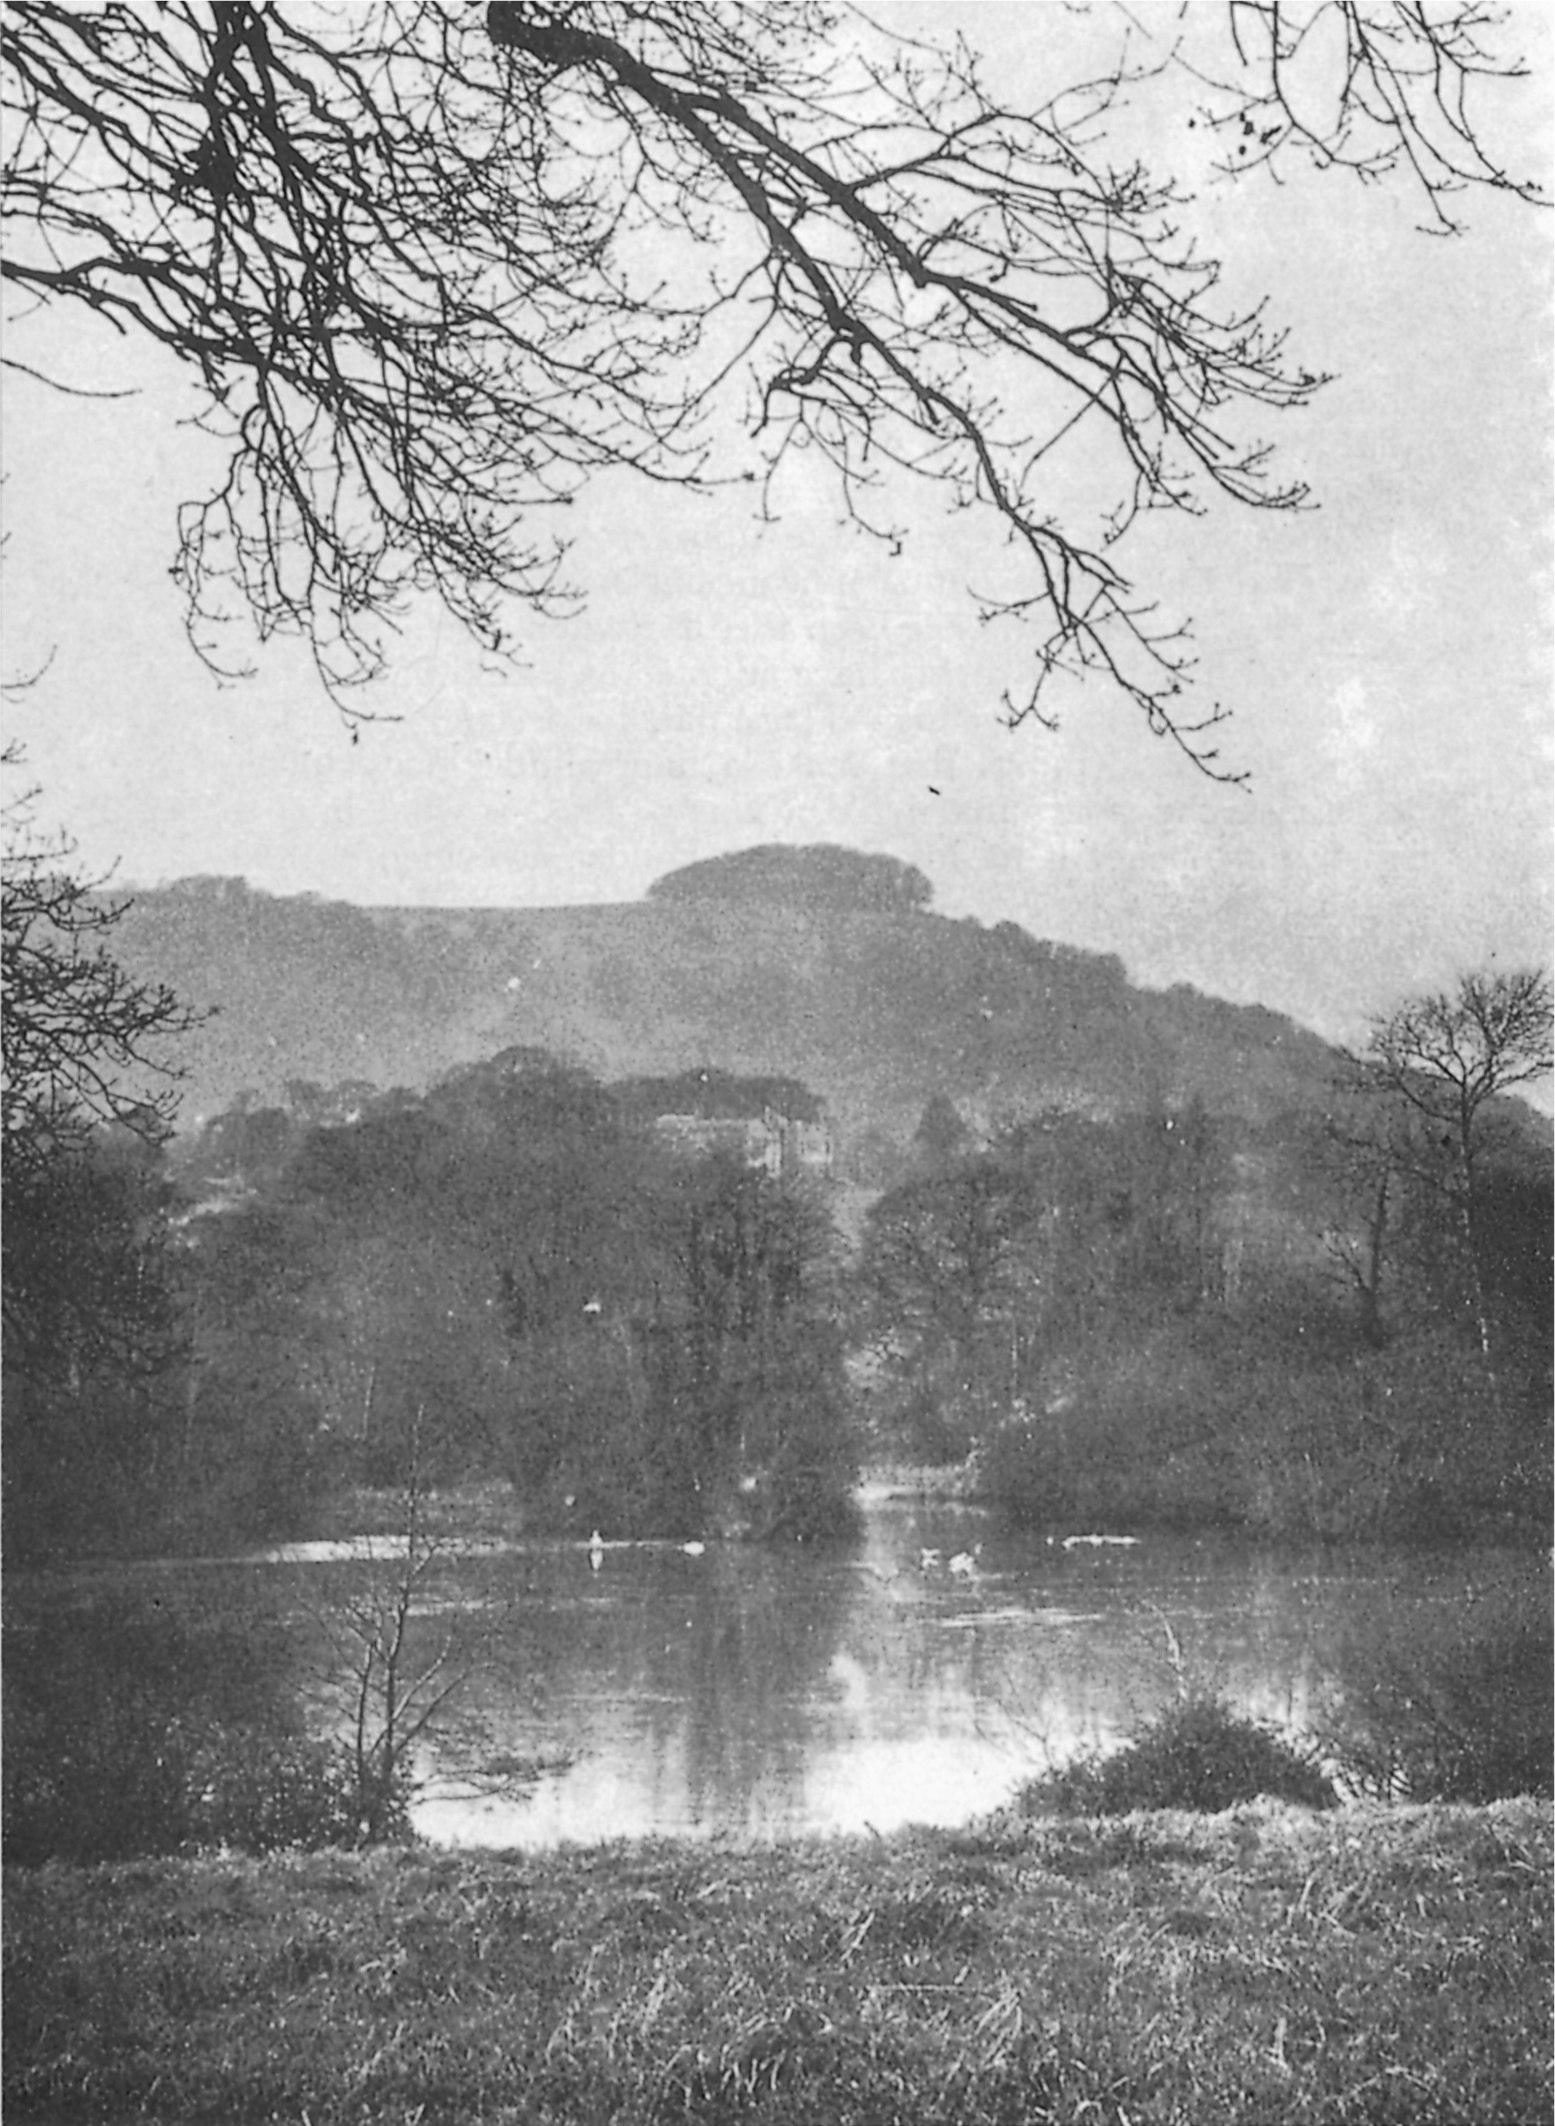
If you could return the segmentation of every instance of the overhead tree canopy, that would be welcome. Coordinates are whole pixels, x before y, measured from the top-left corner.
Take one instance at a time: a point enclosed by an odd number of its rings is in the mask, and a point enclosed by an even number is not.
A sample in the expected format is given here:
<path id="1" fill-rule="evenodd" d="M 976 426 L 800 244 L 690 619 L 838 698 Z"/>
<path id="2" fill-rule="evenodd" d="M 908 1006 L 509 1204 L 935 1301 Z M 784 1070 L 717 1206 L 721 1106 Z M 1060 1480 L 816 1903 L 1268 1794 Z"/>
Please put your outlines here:
<path id="1" fill-rule="evenodd" d="M 1169 74 L 1229 173 L 1293 159 L 1411 182 L 1424 222 L 1447 230 L 1466 185 L 1534 194 L 1488 147 L 1470 93 L 1520 69 L 1481 0 L 1215 0 L 1142 18 L 1119 7 L 1117 56 L 1088 81 L 1060 81 L 1036 108 L 1006 109 L 961 38 L 940 50 L 819 0 L 543 0 L 478 8 L 400 0 L 328 10 L 290 4 L 89 8 L 16 0 L 5 31 L 6 277 L 27 298 L 84 305 L 124 333 L 147 335 L 197 373 L 205 421 L 229 449 L 220 485 L 181 507 L 177 567 L 195 645 L 220 667 L 226 620 L 303 636 L 346 714 L 367 713 L 345 690 L 376 676 L 409 597 L 431 592 L 491 651 L 507 651 L 513 610 L 562 611 L 575 599 L 549 516 L 605 466 L 691 487 L 739 477 L 768 485 L 797 447 L 830 464 L 845 517 L 894 543 L 916 475 L 988 523 L 1003 575 L 981 610 L 1030 621 L 1033 663 L 1005 700 L 1010 719 L 1051 718 L 1053 675 L 1102 674 L 1214 772 L 1216 707 L 1188 708 L 1189 637 L 1131 576 L 1121 542 L 1143 511 L 1201 509 L 1216 492 L 1261 509 L 1298 507 L 1305 488 L 1273 473 L 1258 421 L 1309 399 L 1321 382 L 1262 317 L 1224 300 L 1218 261 L 1195 251 L 1174 177 L 1113 156 L 1113 123 L 1140 85 Z"/>

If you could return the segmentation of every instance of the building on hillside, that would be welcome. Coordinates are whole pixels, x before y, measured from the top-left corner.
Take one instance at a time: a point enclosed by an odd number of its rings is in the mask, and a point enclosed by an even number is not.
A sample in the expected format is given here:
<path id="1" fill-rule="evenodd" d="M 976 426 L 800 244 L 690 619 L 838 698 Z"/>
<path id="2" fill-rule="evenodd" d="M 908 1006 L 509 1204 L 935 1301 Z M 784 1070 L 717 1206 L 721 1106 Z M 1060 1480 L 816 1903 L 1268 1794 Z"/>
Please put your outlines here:
<path id="1" fill-rule="evenodd" d="M 823 1115 L 812 1121 L 785 1119 L 783 1123 L 784 1141 L 784 1171 L 829 1176 L 833 1169 L 835 1146 L 830 1126 Z"/>
<path id="2" fill-rule="evenodd" d="M 806 1175 L 826 1177 L 832 1172 L 834 1149 L 830 1128 L 824 1119 L 806 1123 L 766 1107 L 759 1117 L 708 1118 L 677 1113 L 655 1117 L 654 1130 L 675 1149 L 687 1152 L 720 1151 L 777 1179 Z"/>

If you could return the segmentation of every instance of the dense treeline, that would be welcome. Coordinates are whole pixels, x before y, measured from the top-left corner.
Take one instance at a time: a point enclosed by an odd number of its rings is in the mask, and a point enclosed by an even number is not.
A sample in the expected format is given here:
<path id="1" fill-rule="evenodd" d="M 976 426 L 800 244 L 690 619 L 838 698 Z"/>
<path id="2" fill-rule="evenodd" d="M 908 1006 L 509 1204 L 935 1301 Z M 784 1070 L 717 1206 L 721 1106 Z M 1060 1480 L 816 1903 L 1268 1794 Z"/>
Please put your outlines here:
<path id="1" fill-rule="evenodd" d="M 1269 1535 L 1447 1534 L 1544 1515 L 1549 1446 L 1550 1174 L 1511 1110 L 1497 1117 L 1477 1173 L 1470 1260 L 1448 1152 L 1393 1105 L 1360 1110 L 1340 1086 L 1328 1118 L 1294 1117 L 1261 1130 L 1214 1119 L 1196 1102 L 1103 1122 L 1065 1113 L 1036 1118 L 976 1147 L 944 1102 L 930 1106 L 915 1139 L 916 1172 L 875 1204 L 858 1263 L 862 1311 L 878 1362 L 875 1427 L 928 1456 L 971 1454 L 982 1493 L 1007 1510 L 1035 1522 L 1234 1524 Z"/>
<path id="2" fill-rule="evenodd" d="M 582 1071 L 530 1050 L 451 1075 L 426 1095 L 298 1085 L 290 1110 L 243 1109 L 218 1117 L 170 1160 L 158 1148 L 95 1138 L 7 1219 L 8 1286 L 25 1300 L 26 1334 L 10 1341 L 6 1429 L 6 1520 L 18 1555 L 43 1544 L 297 1531 L 334 1483 L 400 1483 L 413 1437 L 424 1477 L 507 1479 L 534 1524 L 661 1533 L 817 1531 L 843 1519 L 851 1480 L 832 1228 L 813 1189 L 727 1155 L 666 1147 L 644 1117 L 640 1089 L 622 1099 Z M 758 1081 L 748 1091 L 757 1116 L 774 1086 Z"/>
<path id="3" fill-rule="evenodd" d="M 820 1117 L 820 1104 L 794 1081 L 706 1070 L 609 1086 L 537 1048 L 451 1073 L 425 1094 L 292 1080 L 284 1110 L 243 1103 L 171 1147 L 116 1121 L 11 1186 L 6 1224 L 5 1504 L 11 1552 L 304 1533 L 342 1485 L 402 1483 L 413 1444 L 425 1480 L 506 1480 L 528 1525 L 557 1532 L 813 1534 L 842 1526 L 860 1453 L 962 1460 L 989 1501 L 1037 1524 L 1228 1524 L 1275 1536 L 1462 1533 L 1542 1517 L 1549 1455 L 1550 1169 L 1523 1110 L 1486 1109 L 1466 1200 L 1462 1161 L 1418 1113 L 1352 1072 L 1323 1114 L 1253 1126 L 1160 1096 L 1136 1114 L 1043 1113 L 988 1134 L 942 1097 L 931 1100 L 845 1261 L 825 1185 L 752 1165 L 730 1122 Z M 704 1125 L 716 1152 L 654 1126 L 666 1114 Z"/>

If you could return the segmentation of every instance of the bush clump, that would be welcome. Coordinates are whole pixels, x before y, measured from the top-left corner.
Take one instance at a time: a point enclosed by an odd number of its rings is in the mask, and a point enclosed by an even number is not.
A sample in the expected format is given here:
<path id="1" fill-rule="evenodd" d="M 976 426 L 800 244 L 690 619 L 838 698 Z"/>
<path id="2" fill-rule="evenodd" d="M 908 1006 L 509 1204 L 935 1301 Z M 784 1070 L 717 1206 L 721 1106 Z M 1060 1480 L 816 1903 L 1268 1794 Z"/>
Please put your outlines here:
<path id="1" fill-rule="evenodd" d="M 1211 1814 L 1265 1795 L 1319 1810 L 1335 1805 L 1335 1789 L 1315 1760 L 1263 1725 L 1236 1714 L 1218 1698 L 1196 1695 L 1173 1706 L 1142 1728 L 1128 1745 L 1112 1755 L 1082 1759 L 1025 1787 L 1019 1800 L 1025 1814 L 1122 1815 L 1138 1810 L 1175 1809 Z"/>
<path id="2" fill-rule="evenodd" d="M 1424 1627 L 1383 1621 L 1346 1648 L 1320 1731 L 1322 1746 L 1349 1788 L 1375 1799 L 1481 1804 L 1509 1797 L 1549 1798 L 1555 1785 L 1555 1633 L 1543 1574 L 1475 1591 L 1464 1612 L 1449 1611 Z"/>
<path id="3" fill-rule="evenodd" d="M 175 1720 L 158 1733 L 130 1733 L 123 1726 L 60 1751 L 48 1748 L 34 1733 L 9 1740 L 4 1779 L 4 1858 L 8 1864 L 38 1864 L 54 1858 L 82 1864 L 224 1848 L 257 1855 L 283 1850 L 357 1845 L 363 1841 L 362 1802 L 348 1749 L 295 1734 L 267 1733 Z M 402 1838 L 410 1834 L 403 1782 L 393 1791 L 381 1835 Z"/>
<path id="4" fill-rule="evenodd" d="M 365 1797 L 350 1749 L 302 1732 L 287 1690 L 280 1634 L 265 1623 L 193 1620 L 178 1601 L 99 1603 L 68 1609 L 32 1608 L 21 1595 L 8 1602 L 4 1648 L 5 1752 L 0 1771 L 0 1854 L 7 1864 L 36 1865 L 53 1859 L 86 1865 L 223 1847 L 249 1853 L 355 1844 L 361 1840 Z M 408 1796 L 401 1783 L 378 1806 L 379 1835 L 404 1835 Z"/>

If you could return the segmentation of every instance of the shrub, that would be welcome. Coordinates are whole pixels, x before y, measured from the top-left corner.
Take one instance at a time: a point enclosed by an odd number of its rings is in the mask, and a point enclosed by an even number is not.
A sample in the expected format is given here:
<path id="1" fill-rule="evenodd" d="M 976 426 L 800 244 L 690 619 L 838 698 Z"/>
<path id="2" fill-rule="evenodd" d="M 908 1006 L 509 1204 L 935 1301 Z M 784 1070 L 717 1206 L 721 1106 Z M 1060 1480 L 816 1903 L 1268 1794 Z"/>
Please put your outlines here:
<path id="1" fill-rule="evenodd" d="M 187 1762 L 192 1790 L 189 1814 L 189 1842 L 199 1846 L 223 1846 L 258 1855 L 282 1849 L 356 1845 L 362 1834 L 360 1803 L 350 1752 L 342 1746 L 298 1736 L 257 1735 L 217 1730 L 202 1738 Z M 392 1793 L 382 1835 L 401 1839 L 410 1833 L 403 1779 Z"/>
<path id="2" fill-rule="evenodd" d="M 360 1812 L 349 1752 L 309 1738 L 175 1722 L 159 1732 L 116 1723 L 60 1752 L 40 1746 L 41 1738 L 31 1732 L 9 1737 L 5 1770 L 5 1858 L 8 1863 L 35 1864 L 54 1858 L 82 1864 L 224 1847 L 259 1855 L 283 1849 L 355 1845 L 361 1840 Z M 404 1794 L 395 1793 L 389 1836 L 408 1835 Z"/>
<path id="3" fill-rule="evenodd" d="M 359 1842 L 361 1805 L 349 1751 L 299 1732 L 278 1661 L 276 1635 L 262 1627 L 190 1622 L 171 1603 L 100 1605 L 28 1615 L 17 1600 L 6 1619 L 3 1854 L 7 1863 L 36 1864 L 52 1859 L 88 1864 L 226 1846 L 250 1852 Z M 389 1796 L 389 1834 L 405 1831 L 405 1796 L 397 1790 Z"/>
<path id="4" fill-rule="evenodd" d="M 1272 1540 L 1453 1539 L 1478 1527 L 1537 1520 L 1539 1445 L 1522 1413 L 1498 1415 L 1479 1355 L 1449 1335 L 1419 1336 L 1377 1354 L 1346 1343 L 1342 1335 L 1293 1343 L 1262 1336 L 1246 1323 L 1200 1316 L 1132 1328 L 1120 1319 L 1116 1335 L 1100 1340 L 1065 1382 L 1067 1393 L 1036 1414 L 1021 1405 L 988 1439 L 980 1461 L 980 1494 L 1013 1520 L 1033 1526 L 1108 1519 L 1128 1525 L 1239 1526 Z"/>
<path id="5" fill-rule="evenodd" d="M 1348 1786 L 1373 1798 L 1478 1803 L 1519 1796 L 1549 1797 L 1555 1784 L 1555 1630 L 1542 1584 L 1485 1590 L 1461 1613 L 1446 1614 L 1429 1637 L 1421 1638 L 1421 1626 L 1375 1629 L 1346 1649 L 1320 1740 Z"/>
<path id="6" fill-rule="evenodd" d="M 1330 1808 L 1337 1796 L 1315 1759 L 1263 1725 L 1240 1716 L 1214 1697 L 1190 1697 L 1160 1714 L 1115 1755 L 1083 1759 L 1024 1788 L 1019 1804 L 1026 1814 L 1119 1815 L 1138 1810 L 1173 1808 L 1209 1814 L 1266 1795 L 1314 1808 Z"/>

